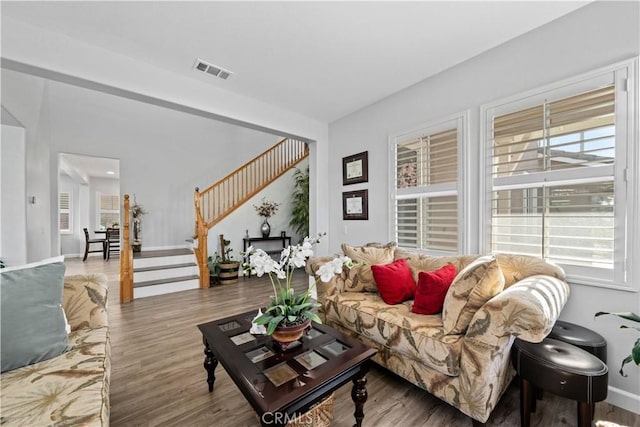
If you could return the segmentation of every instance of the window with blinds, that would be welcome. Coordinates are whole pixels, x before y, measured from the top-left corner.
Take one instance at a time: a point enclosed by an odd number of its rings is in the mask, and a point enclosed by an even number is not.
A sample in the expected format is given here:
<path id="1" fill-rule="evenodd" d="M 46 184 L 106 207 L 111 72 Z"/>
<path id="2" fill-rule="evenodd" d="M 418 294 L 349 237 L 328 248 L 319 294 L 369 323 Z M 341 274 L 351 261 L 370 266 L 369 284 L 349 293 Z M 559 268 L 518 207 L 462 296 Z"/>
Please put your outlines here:
<path id="1" fill-rule="evenodd" d="M 616 82 L 627 82 L 616 77 L 626 76 L 626 68 L 623 75 L 611 72 L 543 93 L 488 109 L 487 118 L 491 144 L 490 165 L 491 251 L 538 256 L 562 265 L 567 273 L 576 277 L 624 282 L 626 233 L 624 229 L 626 210 L 626 182 L 624 178 L 626 166 L 627 117 L 620 111 L 627 111 L 628 100 L 626 90 L 617 87 Z M 621 116 L 626 122 L 619 123 Z"/>
<path id="2" fill-rule="evenodd" d="M 59 229 L 60 233 L 71 233 L 71 192 L 60 192 L 58 201 L 59 211 Z"/>
<path id="3" fill-rule="evenodd" d="M 105 229 L 114 225 L 120 223 L 120 204 L 119 195 L 115 195 L 99 194 L 99 225 L 101 229 Z"/>
<path id="4" fill-rule="evenodd" d="M 456 253 L 458 249 L 458 164 L 459 144 L 462 118 L 448 121 L 444 124 L 424 129 L 414 134 L 396 138 L 395 147 L 395 235 L 400 247 L 423 249 L 435 252 Z"/>

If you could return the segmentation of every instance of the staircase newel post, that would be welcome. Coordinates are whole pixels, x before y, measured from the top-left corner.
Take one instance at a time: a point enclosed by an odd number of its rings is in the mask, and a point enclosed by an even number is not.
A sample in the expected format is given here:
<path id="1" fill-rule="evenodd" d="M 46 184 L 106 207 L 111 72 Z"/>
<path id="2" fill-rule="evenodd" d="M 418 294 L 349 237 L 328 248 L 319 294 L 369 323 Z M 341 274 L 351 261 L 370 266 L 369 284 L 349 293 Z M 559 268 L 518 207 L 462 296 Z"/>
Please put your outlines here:
<path id="1" fill-rule="evenodd" d="M 200 288 L 209 288 L 209 277 L 210 273 L 207 262 L 208 254 L 208 227 L 205 223 L 201 211 L 201 195 L 197 186 L 194 193 L 195 217 L 195 236 L 198 242 L 197 246 L 193 249 L 195 254 L 199 270 Z"/>
<path id="2" fill-rule="evenodd" d="M 120 303 L 127 303 L 133 300 L 133 270 L 132 249 L 130 243 L 130 204 L 129 195 L 125 193 L 124 197 L 123 216 L 122 241 L 122 245 L 120 253 Z"/>

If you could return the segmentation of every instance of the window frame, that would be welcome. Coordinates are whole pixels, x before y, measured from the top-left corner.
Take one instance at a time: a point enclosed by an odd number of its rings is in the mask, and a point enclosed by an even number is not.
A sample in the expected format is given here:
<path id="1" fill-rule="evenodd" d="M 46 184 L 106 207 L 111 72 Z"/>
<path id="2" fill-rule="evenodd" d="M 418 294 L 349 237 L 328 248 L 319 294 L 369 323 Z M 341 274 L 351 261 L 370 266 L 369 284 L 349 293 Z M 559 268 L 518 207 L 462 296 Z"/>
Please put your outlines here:
<path id="1" fill-rule="evenodd" d="M 637 266 L 632 262 L 640 252 L 640 239 L 631 237 L 640 235 L 640 221 L 637 217 L 640 199 L 637 195 L 640 188 L 638 181 L 638 169 L 640 165 L 638 145 L 638 57 L 607 66 L 578 76 L 557 82 L 482 105 L 480 109 L 480 145 L 481 153 L 479 167 L 481 197 L 479 201 L 479 247 L 485 253 L 491 253 L 491 214 L 493 186 L 495 179 L 492 175 L 492 120 L 494 116 L 503 114 L 507 111 L 516 111 L 538 104 L 546 98 L 552 101 L 571 96 L 600 84 L 614 83 L 616 96 L 615 113 L 615 167 L 611 165 L 616 199 L 614 217 L 614 266 L 609 278 L 605 277 L 608 269 L 599 269 L 602 274 L 594 278 L 589 272 L 597 272 L 597 267 L 576 268 L 570 265 L 562 265 L 570 282 L 593 286 L 625 290 L 638 290 L 638 285 L 635 280 Z M 604 179 L 601 173 L 590 175 L 595 181 Z M 556 181 L 548 181 L 548 185 L 569 182 L 565 179 Z M 512 182 L 526 182 L 528 178 L 514 178 Z M 589 179 L 589 171 L 585 170 L 582 179 Z M 626 98 L 620 100 L 621 93 Z M 626 188 L 620 189 L 621 183 Z"/>
<path id="2" fill-rule="evenodd" d="M 121 224 L 120 194 L 113 194 L 97 192 L 97 199 L 96 197 L 97 206 L 96 213 L 97 211 L 96 220 L 97 228 L 101 229 L 102 226 L 101 221 L 101 216 L 104 212 L 108 214 L 117 213 L 118 215 L 118 224 L 122 225 Z M 101 201 L 103 196 L 114 197 L 118 200 L 118 210 L 108 209 L 102 209 Z M 104 229 L 108 228 L 113 224 L 107 224 Z"/>
<path id="3" fill-rule="evenodd" d="M 453 188 L 457 197 L 457 207 L 458 211 L 457 226 L 458 230 L 456 254 L 469 252 L 470 233 L 464 231 L 470 229 L 469 213 L 470 209 L 469 192 L 470 185 L 469 162 L 469 124 L 470 110 L 464 110 L 420 125 L 410 129 L 394 133 L 388 138 L 389 160 L 388 169 L 389 185 L 388 214 L 389 212 L 388 232 L 389 240 L 397 241 L 396 227 L 396 201 L 400 199 L 421 198 L 428 194 L 433 197 L 450 194 Z M 457 184 L 432 184 L 429 190 L 417 187 L 412 191 L 408 189 L 396 189 L 397 165 L 397 145 L 412 139 L 416 139 L 426 134 L 433 134 L 453 128 L 457 128 Z M 422 248 L 410 248 L 418 252 L 438 256 L 452 256 L 453 252 L 444 251 Z"/>
<path id="4" fill-rule="evenodd" d="M 69 235 L 73 234 L 73 195 L 71 191 L 58 191 L 58 226 L 59 234 L 64 235 Z M 62 194 L 67 194 L 68 198 L 68 209 L 64 210 L 61 207 L 60 202 L 60 198 Z M 62 229 L 61 224 L 61 217 L 63 213 L 68 213 L 68 229 Z"/>

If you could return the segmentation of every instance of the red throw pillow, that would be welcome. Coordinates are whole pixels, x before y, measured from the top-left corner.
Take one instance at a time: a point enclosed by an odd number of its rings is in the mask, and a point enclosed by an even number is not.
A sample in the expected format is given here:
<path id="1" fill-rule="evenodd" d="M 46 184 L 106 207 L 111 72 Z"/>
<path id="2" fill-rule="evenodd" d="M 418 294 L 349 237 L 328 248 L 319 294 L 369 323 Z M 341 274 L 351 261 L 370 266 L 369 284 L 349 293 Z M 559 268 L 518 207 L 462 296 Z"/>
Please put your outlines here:
<path id="1" fill-rule="evenodd" d="M 414 313 L 431 315 L 442 312 L 445 298 L 449 288 L 456 276 L 457 272 L 454 265 L 446 265 L 437 270 L 429 272 L 420 271 L 412 310 Z"/>
<path id="2" fill-rule="evenodd" d="M 381 265 L 372 265 L 371 268 L 377 287 L 379 293 L 384 302 L 391 305 L 398 304 L 413 298 L 415 294 L 416 285 L 406 260 L 399 259 L 389 264 Z"/>

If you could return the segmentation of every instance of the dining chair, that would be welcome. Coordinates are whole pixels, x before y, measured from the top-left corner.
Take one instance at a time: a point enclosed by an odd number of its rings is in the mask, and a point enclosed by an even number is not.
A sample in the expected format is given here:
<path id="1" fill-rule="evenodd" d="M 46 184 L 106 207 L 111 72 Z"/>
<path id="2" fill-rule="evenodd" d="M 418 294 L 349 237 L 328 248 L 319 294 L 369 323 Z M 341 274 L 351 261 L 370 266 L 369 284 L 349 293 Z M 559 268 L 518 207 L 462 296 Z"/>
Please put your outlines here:
<path id="1" fill-rule="evenodd" d="M 87 257 L 89 253 L 95 253 L 99 252 L 103 253 L 103 259 L 105 255 L 106 239 L 102 238 L 90 238 L 89 233 L 87 228 L 83 228 L 84 233 L 85 237 L 85 249 L 84 253 L 83 262 L 86 261 Z M 90 249 L 91 244 L 100 244 L 100 249 Z"/>
<path id="2" fill-rule="evenodd" d="M 120 230 L 119 228 L 107 228 L 106 234 L 105 259 L 108 261 L 112 252 L 120 252 L 120 238 L 119 234 Z"/>

